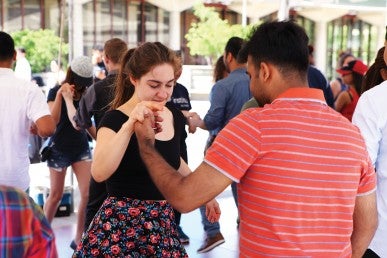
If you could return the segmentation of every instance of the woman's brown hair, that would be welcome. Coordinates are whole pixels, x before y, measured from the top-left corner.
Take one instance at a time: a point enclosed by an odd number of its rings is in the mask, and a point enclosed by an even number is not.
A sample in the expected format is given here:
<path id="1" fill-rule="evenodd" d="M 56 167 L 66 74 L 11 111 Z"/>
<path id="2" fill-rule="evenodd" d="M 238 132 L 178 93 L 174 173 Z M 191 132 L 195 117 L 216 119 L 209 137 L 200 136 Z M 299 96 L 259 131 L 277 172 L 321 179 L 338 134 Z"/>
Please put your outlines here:
<path id="1" fill-rule="evenodd" d="M 135 79 L 139 79 L 144 75 L 150 71 L 156 66 L 166 63 L 172 65 L 175 75 L 181 65 L 179 59 L 173 51 L 161 43 L 159 42 L 147 42 L 138 47 L 128 50 L 128 51 L 123 58 L 115 86 L 115 96 L 112 102 L 111 109 L 116 109 L 130 99 L 134 93 L 134 86 L 130 81 L 130 76 Z"/>
<path id="2" fill-rule="evenodd" d="M 374 62 L 369 68 L 364 76 L 362 83 L 361 89 L 361 93 L 365 92 L 366 91 L 383 82 L 385 80 L 382 78 L 381 71 L 383 69 L 387 69 L 387 67 L 383 57 L 384 53 L 385 47 L 383 47 L 378 50 L 377 55 Z"/>

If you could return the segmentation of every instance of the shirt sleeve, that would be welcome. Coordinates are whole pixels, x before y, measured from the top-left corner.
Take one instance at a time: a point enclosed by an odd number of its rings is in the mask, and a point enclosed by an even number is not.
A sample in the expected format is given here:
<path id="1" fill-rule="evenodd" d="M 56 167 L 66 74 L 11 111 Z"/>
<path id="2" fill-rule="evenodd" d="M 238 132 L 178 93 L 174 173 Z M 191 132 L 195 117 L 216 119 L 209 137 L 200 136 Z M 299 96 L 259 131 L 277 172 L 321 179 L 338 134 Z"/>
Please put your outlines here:
<path id="1" fill-rule="evenodd" d="M 376 190 L 376 175 L 374 167 L 370 159 L 367 155 L 367 153 L 365 153 L 366 160 L 363 163 L 358 190 L 357 196 L 358 195 L 359 196 L 366 195 Z"/>
<path id="2" fill-rule="evenodd" d="M 0 210 L 2 217 L 0 224 L 1 231 L 0 232 L 0 250 L 6 250 L 6 257 L 13 258 L 23 257 L 38 258 L 54 258 L 58 257 L 56 246 L 54 233 L 50 225 L 44 215 L 40 207 L 24 192 L 18 189 L 11 187 L 0 186 Z"/>
<path id="3" fill-rule="evenodd" d="M 28 112 L 27 110 L 28 117 L 31 121 L 35 122 L 40 118 L 44 116 L 49 115 L 51 114 L 47 103 L 43 92 L 36 84 L 31 84 L 30 86 L 31 88 L 29 92 L 28 100 Z"/>
<path id="4" fill-rule="evenodd" d="M 252 127 L 249 125 L 253 123 L 249 110 L 246 110 L 245 112 L 232 119 L 218 135 L 213 143 L 206 153 L 205 162 L 212 166 L 235 182 L 238 182 L 244 175 L 248 169 L 255 161 L 257 159 L 261 144 L 261 131 L 256 127 Z"/>
<path id="5" fill-rule="evenodd" d="M 96 97 L 95 88 L 92 86 L 90 86 L 84 96 L 80 99 L 79 106 L 75 115 L 74 120 L 76 122 L 77 126 L 81 128 L 86 129 L 92 126 L 92 121 L 91 119 L 93 115 L 94 106 L 96 102 Z"/>
<path id="6" fill-rule="evenodd" d="M 34 216 L 33 218 L 31 227 L 33 232 L 33 242 L 31 247 L 29 251 L 28 257 L 35 258 L 54 258 L 58 257 L 56 246 L 54 233 L 49 223 L 43 213 L 40 207 L 37 206 L 34 201 L 30 197 L 31 208 L 33 212 Z"/>
<path id="7" fill-rule="evenodd" d="M 373 165 L 375 166 L 375 164 L 379 150 L 379 143 L 382 137 L 382 129 L 378 123 L 379 119 L 378 118 L 378 114 L 375 109 L 373 103 L 372 105 L 372 100 L 366 92 L 360 98 L 357 104 L 352 120 L 353 124 L 354 124 L 359 128 L 362 135 L 365 141 L 367 149 Z"/>
<path id="8" fill-rule="evenodd" d="M 211 95 L 211 99 L 210 100 L 211 104 L 209 109 L 203 120 L 208 130 L 212 130 L 223 127 L 225 121 L 226 107 L 228 96 L 228 91 L 223 87 L 222 87 L 221 83 L 217 82 L 213 87 L 210 94 Z"/>

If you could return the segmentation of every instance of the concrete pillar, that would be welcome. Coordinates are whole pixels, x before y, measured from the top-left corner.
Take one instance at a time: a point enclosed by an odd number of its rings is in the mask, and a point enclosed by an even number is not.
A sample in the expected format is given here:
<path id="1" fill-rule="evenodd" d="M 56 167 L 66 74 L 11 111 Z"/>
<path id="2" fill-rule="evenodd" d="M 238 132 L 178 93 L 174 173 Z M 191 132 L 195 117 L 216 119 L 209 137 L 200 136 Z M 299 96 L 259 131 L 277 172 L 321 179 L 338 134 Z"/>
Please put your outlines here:
<path id="1" fill-rule="evenodd" d="M 72 34 L 68 35 L 72 36 L 72 42 L 70 47 L 72 50 L 72 57 L 70 54 L 70 58 L 73 58 L 79 56 L 84 55 L 83 46 L 83 22 L 82 1 L 80 0 L 73 0 L 72 12 L 72 16 L 69 16 L 69 28 L 72 28 Z"/>
<path id="2" fill-rule="evenodd" d="M 180 38 L 181 37 L 180 12 L 175 10 L 172 10 L 170 14 L 170 25 L 169 23 L 170 29 L 170 48 L 174 50 L 179 50 L 181 49 Z"/>
<path id="3" fill-rule="evenodd" d="M 316 31 L 315 35 L 314 56 L 315 61 L 315 65 L 324 75 L 326 71 L 327 43 L 327 22 L 325 21 L 316 21 L 315 26 L 315 31 Z"/>
<path id="4" fill-rule="evenodd" d="M 379 47 L 383 47 L 384 45 L 386 32 L 387 28 L 386 30 L 387 23 L 386 25 L 381 25 L 381 23 L 378 27 L 377 25 L 377 46 Z"/>

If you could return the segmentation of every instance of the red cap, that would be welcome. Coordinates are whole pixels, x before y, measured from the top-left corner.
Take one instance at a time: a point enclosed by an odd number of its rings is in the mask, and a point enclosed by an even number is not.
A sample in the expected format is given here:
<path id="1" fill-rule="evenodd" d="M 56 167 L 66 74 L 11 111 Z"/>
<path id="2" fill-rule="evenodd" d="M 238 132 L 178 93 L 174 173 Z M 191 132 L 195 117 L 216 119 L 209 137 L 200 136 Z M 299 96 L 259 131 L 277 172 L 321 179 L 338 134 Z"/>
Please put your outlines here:
<path id="1" fill-rule="evenodd" d="M 350 62 L 349 61 L 348 65 L 336 70 L 336 71 L 342 75 L 345 75 L 353 72 L 357 73 L 361 75 L 364 75 L 368 69 L 367 65 L 365 64 L 360 60 L 354 60 Z"/>

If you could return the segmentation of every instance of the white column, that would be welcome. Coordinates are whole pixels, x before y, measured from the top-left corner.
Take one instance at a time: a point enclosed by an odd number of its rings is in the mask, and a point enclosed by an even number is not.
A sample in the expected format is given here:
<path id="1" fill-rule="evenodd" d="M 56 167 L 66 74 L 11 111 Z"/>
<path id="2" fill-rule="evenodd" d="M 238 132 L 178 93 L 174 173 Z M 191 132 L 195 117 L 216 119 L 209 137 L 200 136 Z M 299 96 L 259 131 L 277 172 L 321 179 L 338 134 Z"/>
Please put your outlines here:
<path id="1" fill-rule="evenodd" d="M 247 24 L 247 0 L 243 0 L 242 5 L 242 25 L 244 28 Z"/>
<path id="2" fill-rule="evenodd" d="M 327 42 L 327 22 L 325 21 L 316 21 L 315 26 L 315 36 L 314 53 L 315 65 L 324 75 L 326 71 Z"/>
<path id="3" fill-rule="evenodd" d="M 179 50 L 181 49 L 180 40 L 181 35 L 180 30 L 181 30 L 180 23 L 180 12 L 175 10 L 170 12 L 170 22 L 169 27 L 170 25 L 170 48 L 174 50 Z"/>
<path id="4" fill-rule="evenodd" d="M 73 3 L 72 16 L 69 20 L 69 27 L 72 28 L 72 44 L 70 47 L 72 50 L 72 54 L 73 54 L 72 58 L 79 56 L 84 55 L 83 50 L 83 24 L 82 5 L 82 1 L 80 0 L 73 0 Z M 70 36 L 71 38 L 71 33 Z"/>
<path id="5" fill-rule="evenodd" d="M 287 20 L 289 17 L 289 0 L 281 0 L 280 2 L 280 6 L 278 12 L 278 20 L 280 21 Z"/>
<path id="6" fill-rule="evenodd" d="M 387 28 L 386 29 L 387 24 L 386 22 L 386 25 L 381 25 L 377 26 L 377 47 L 380 48 L 378 47 L 383 47 L 384 45 L 386 32 Z"/>

